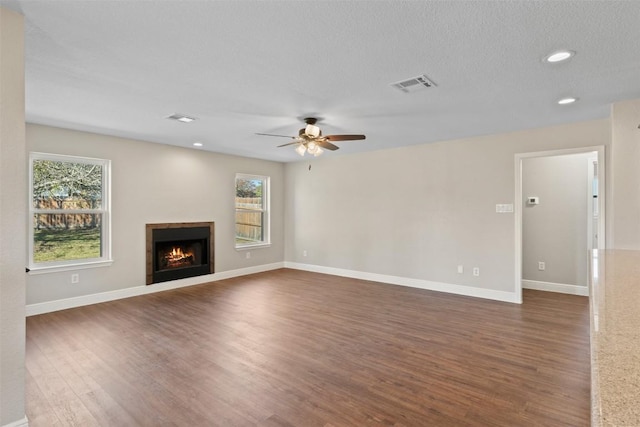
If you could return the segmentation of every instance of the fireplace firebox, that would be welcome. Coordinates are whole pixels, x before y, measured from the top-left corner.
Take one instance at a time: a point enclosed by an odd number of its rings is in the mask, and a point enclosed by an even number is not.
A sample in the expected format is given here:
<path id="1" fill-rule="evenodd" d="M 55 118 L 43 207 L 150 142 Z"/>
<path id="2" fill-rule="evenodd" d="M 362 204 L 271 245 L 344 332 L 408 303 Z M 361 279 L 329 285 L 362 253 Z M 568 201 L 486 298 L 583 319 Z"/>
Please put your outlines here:
<path id="1" fill-rule="evenodd" d="M 203 222 L 201 223 L 178 223 L 146 224 L 147 254 L 146 260 L 147 266 L 146 284 L 150 284 L 214 273 L 214 222 Z"/>

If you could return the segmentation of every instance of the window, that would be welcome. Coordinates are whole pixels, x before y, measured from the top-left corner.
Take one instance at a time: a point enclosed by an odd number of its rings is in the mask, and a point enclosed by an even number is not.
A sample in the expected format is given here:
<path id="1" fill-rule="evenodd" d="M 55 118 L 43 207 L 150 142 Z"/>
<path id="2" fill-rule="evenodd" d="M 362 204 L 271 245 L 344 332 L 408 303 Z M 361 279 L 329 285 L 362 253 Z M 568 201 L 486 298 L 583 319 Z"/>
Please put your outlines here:
<path id="1" fill-rule="evenodd" d="M 34 270 L 110 262 L 110 224 L 109 183 L 110 161 L 106 160 L 38 153 L 30 153 L 30 218 L 29 269 Z"/>
<path id="2" fill-rule="evenodd" d="M 243 174 L 237 174 L 235 182 L 236 186 L 236 191 L 235 206 L 236 248 L 250 247 L 267 245 L 270 243 L 269 230 L 269 177 Z"/>

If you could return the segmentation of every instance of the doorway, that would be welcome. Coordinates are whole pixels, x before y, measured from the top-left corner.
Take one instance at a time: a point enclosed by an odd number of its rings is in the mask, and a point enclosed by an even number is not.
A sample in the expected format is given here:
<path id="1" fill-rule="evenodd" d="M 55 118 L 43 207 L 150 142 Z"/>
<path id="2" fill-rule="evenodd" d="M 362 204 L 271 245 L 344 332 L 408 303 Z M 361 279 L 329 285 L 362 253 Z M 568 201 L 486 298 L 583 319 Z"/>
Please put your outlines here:
<path id="1" fill-rule="evenodd" d="M 604 249 L 604 146 L 574 149 L 515 154 L 516 181 L 515 214 L 516 254 L 515 279 L 516 300 L 522 303 L 522 288 L 527 288 L 582 295 L 588 295 L 588 249 Z"/>

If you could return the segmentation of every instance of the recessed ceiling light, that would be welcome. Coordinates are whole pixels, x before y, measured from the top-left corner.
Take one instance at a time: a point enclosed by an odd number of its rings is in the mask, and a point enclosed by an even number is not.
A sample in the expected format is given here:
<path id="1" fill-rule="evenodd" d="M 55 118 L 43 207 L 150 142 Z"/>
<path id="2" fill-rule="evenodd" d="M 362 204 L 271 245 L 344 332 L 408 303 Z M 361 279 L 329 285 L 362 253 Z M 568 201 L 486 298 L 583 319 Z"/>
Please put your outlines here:
<path id="1" fill-rule="evenodd" d="M 571 97 L 566 97 L 557 101 L 558 104 L 561 105 L 565 105 L 575 103 L 578 99 L 579 98 Z"/>
<path id="2" fill-rule="evenodd" d="M 203 143 L 201 142 L 195 142 L 194 141 L 193 146 L 198 147 L 202 147 L 203 145 Z"/>
<path id="3" fill-rule="evenodd" d="M 176 120 L 184 123 L 188 123 L 192 122 L 196 120 L 196 118 L 188 116 L 181 114 L 175 113 L 175 114 L 168 116 L 167 119 Z"/>
<path id="4" fill-rule="evenodd" d="M 575 53 L 574 51 L 566 50 L 561 50 L 552 53 L 549 55 L 545 57 L 545 61 L 549 63 L 556 63 L 568 60 L 569 59 L 576 54 Z"/>

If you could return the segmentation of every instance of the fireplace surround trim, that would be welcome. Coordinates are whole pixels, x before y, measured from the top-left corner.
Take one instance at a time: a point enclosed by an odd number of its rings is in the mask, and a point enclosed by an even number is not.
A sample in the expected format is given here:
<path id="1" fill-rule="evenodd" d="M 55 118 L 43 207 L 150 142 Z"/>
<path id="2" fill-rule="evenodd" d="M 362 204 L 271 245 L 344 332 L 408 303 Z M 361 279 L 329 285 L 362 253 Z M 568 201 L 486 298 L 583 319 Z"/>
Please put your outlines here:
<path id="1" fill-rule="evenodd" d="M 186 228 L 205 227 L 209 228 L 208 267 L 208 274 L 214 274 L 214 253 L 215 231 L 215 222 L 179 222 L 177 223 L 164 223 L 146 224 L 146 284 L 150 285 L 154 283 L 154 273 L 153 268 L 154 251 L 153 230 L 160 230 Z"/>

